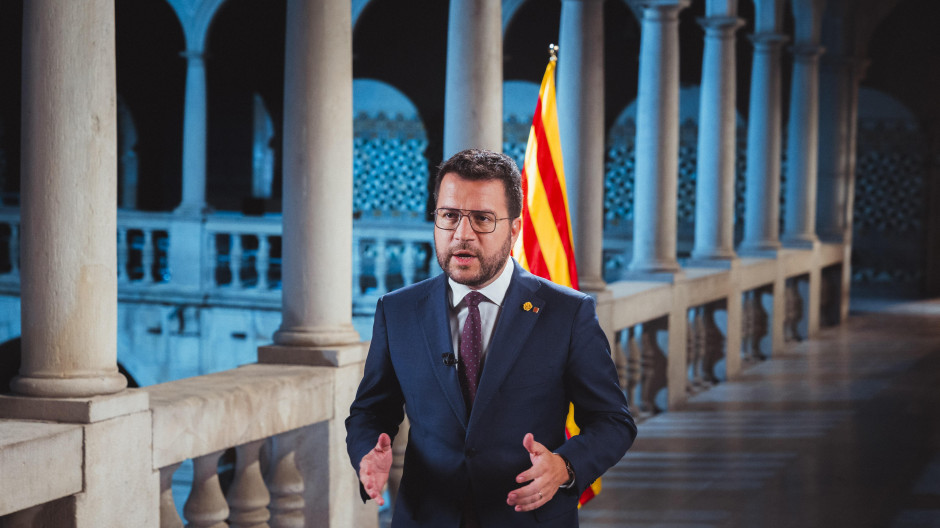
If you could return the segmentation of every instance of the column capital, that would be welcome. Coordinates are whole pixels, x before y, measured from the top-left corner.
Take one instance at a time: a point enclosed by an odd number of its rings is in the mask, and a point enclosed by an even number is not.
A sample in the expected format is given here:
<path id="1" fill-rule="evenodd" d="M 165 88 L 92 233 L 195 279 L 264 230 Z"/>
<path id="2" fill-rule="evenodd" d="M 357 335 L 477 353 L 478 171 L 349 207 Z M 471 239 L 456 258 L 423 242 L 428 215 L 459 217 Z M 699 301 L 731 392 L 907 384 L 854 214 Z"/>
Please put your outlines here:
<path id="1" fill-rule="evenodd" d="M 768 51 L 778 49 L 790 40 L 789 36 L 784 34 L 769 32 L 762 32 L 748 35 L 748 39 L 753 43 L 755 50 L 760 51 Z"/>
<path id="2" fill-rule="evenodd" d="M 796 43 L 790 47 L 790 51 L 792 54 L 795 61 L 800 62 L 808 62 L 817 60 L 824 52 L 825 48 L 820 45 L 808 43 Z"/>
<path id="3" fill-rule="evenodd" d="M 643 20 L 664 20 L 677 18 L 678 12 L 687 7 L 691 4 L 691 0 L 646 0 L 641 4 L 643 9 Z"/>
<path id="4" fill-rule="evenodd" d="M 743 18 L 732 16 L 711 16 L 709 17 L 701 17 L 697 18 L 698 24 L 706 30 L 706 36 L 732 36 L 733 32 L 745 24 Z"/>

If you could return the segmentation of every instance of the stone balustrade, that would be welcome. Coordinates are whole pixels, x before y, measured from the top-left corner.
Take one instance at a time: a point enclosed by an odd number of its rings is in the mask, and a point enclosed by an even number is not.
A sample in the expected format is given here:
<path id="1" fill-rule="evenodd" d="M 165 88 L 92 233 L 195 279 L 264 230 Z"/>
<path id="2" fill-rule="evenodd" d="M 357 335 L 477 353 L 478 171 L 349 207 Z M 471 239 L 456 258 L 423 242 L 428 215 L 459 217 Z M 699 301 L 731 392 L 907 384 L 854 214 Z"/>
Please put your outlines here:
<path id="1" fill-rule="evenodd" d="M 194 474 L 192 487 L 182 508 L 187 527 L 253 526 L 289 527 L 328 526 L 337 516 L 336 509 L 359 499 L 326 492 L 330 487 L 330 467 L 340 464 L 344 470 L 349 463 L 321 442 L 323 431 L 345 417 L 337 417 L 336 394 L 346 394 L 355 387 L 337 387 L 337 368 L 254 364 L 222 372 L 128 391 L 148 395 L 152 425 L 152 451 L 140 452 L 159 474 L 159 489 L 153 488 L 154 501 L 159 493 L 161 528 L 184 526 L 172 493 L 173 474 L 185 460 L 193 460 Z M 30 517 L 29 508 L 83 492 L 83 471 L 87 471 L 81 424 L 58 424 L 16 420 L 0 420 L 0 521 L 0 526 L 18 526 Z M 234 452 L 234 463 L 230 471 L 221 471 L 220 458 L 229 459 Z"/>

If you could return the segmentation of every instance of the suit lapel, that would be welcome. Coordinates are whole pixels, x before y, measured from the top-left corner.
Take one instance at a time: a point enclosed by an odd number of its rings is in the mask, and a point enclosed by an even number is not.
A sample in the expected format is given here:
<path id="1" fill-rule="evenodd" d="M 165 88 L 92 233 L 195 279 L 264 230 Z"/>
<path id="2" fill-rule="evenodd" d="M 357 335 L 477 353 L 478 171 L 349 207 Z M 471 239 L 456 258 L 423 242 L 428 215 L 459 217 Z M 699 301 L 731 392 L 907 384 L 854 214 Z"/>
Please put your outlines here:
<path id="1" fill-rule="evenodd" d="M 470 419 L 471 424 L 481 418 L 475 418 L 483 415 L 486 407 L 498 392 L 511 368 L 516 361 L 536 322 L 545 303 L 544 299 L 536 295 L 540 283 L 514 262 L 513 277 L 504 299 L 498 322 L 493 334 L 485 360 L 479 386 Z M 527 302 L 532 304 L 529 310 L 523 309 Z"/>
<path id="2" fill-rule="evenodd" d="M 468 420 L 464 401 L 460 388 L 456 368 L 443 365 L 442 354 L 454 352 L 450 332 L 449 308 L 447 304 L 446 281 L 446 274 L 442 274 L 433 283 L 429 289 L 427 296 L 422 298 L 417 302 L 416 313 L 420 315 L 421 324 L 426 344 L 426 351 L 428 359 L 431 363 L 430 367 L 436 378 L 445 397 L 452 408 L 459 422 L 466 428 Z"/>

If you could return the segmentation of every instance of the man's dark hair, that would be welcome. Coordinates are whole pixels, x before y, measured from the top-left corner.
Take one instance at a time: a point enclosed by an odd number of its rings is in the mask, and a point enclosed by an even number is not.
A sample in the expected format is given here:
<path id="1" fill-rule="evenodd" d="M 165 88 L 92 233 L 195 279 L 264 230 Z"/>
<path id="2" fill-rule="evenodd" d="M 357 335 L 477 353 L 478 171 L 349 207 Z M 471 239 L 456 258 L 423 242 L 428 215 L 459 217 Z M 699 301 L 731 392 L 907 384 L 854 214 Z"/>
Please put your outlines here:
<path id="1" fill-rule="evenodd" d="M 497 180 L 502 181 L 504 187 L 509 217 L 513 219 L 521 217 L 523 201 L 520 172 L 513 159 L 504 154 L 488 150 L 474 149 L 468 149 L 457 153 L 439 166 L 435 181 L 434 192 L 435 204 L 438 198 L 441 182 L 444 176 L 449 173 L 455 173 L 461 178 L 467 180 Z"/>

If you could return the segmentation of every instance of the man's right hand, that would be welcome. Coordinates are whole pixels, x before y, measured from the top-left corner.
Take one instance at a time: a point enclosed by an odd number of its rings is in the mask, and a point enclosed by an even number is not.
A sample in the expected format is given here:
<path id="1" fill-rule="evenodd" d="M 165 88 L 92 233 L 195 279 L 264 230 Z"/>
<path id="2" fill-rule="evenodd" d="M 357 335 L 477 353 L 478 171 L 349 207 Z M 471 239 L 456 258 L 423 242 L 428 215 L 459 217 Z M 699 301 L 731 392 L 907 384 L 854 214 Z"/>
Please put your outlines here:
<path id="1" fill-rule="evenodd" d="M 369 497 L 375 500 L 379 506 L 385 505 L 382 496 L 382 491 L 388 480 L 393 458 L 390 436 L 382 432 L 375 447 L 361 459 L 359 467 L 359 479 Z"/>

